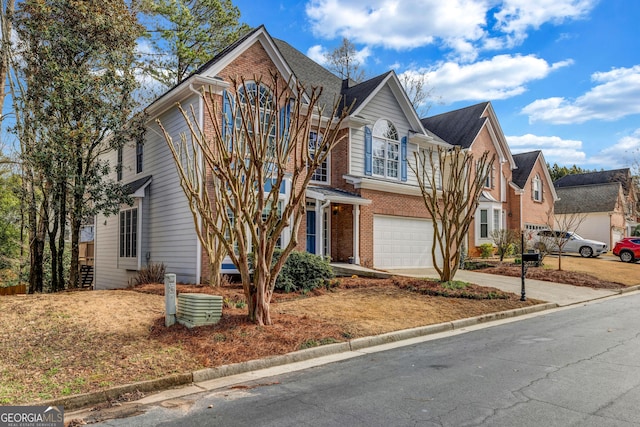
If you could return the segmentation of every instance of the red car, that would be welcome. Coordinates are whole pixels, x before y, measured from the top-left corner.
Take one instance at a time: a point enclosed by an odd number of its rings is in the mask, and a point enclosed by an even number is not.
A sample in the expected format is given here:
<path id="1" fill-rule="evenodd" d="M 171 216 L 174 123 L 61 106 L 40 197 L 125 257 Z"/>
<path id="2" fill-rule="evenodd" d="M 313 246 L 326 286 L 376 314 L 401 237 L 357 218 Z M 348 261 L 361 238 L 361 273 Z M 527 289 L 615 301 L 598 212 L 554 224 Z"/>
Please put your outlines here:
<path id="1" fill-rule="evenodd" d="M 613 250 L 613 254 L 620 257 L 621 261 L 626 262 L 634 262 L 640 259 L 640 237 L 627 237 L 616 243 Z"/>

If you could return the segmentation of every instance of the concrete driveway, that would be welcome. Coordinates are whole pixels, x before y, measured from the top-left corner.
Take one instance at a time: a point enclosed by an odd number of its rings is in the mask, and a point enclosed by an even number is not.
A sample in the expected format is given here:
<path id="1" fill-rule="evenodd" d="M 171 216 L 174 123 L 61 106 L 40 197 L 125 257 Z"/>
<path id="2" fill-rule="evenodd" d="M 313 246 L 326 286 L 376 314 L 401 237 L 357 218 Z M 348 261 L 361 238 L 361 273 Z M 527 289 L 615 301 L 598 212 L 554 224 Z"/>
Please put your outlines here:
<path id="1" fill-rule="evenodd" d="M 619 294 L 619 290 L 596 289 L 529 279 L 525 279 L 525 297 L 558 304 L 560 306 L 565 306 Z M 521 278 L 463 270 L 458 270 L 454 279 L 472 283 L 483 286 L 489 286 L 520 295 L 521 291 Z M 435 268 L 417 268 L 415 269 L 397 269 L 387 270 L 390 274 L 420 277 L 439 278 Z M 626 290 L 635 290 L 628 287 Z"/>

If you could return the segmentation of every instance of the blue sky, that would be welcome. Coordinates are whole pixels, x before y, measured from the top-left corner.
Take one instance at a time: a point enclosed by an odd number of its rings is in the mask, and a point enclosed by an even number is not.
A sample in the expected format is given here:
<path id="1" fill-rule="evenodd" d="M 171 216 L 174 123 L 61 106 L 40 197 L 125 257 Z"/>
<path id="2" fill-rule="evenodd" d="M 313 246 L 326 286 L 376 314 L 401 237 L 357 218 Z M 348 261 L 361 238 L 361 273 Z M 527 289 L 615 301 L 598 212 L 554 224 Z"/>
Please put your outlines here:
<path id="1" fill-rule="evenodd" d="M 274 1 L 234 0 L 242 13 L 241 20 L 254 27 L 264 24 L 272 36 L 283 39 L 318 62 L 323 62 L 323 54 L 339 45 L 343 36 L 348 38 L 356 45 L 368 78 L 393 69 L 400 75 L 407 73 L 425 74 L 435 95 L 428 116 L 491 100 L 513 153 L 542 149 L 547 162 L 568 166 L 575 164 L 586 169 L 609 169 L 634 166 L 640 157 L 640 0 L 383 0 L 364 2 L 360 0 L 290 0 Z"/>

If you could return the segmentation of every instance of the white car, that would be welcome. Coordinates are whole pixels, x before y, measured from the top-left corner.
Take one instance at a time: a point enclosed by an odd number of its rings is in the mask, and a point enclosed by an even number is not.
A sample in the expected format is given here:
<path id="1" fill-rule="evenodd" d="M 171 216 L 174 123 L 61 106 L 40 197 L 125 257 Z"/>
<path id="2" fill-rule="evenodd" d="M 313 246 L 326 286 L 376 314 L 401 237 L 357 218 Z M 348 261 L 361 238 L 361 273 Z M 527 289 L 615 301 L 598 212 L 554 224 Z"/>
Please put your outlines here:
<path id="1" fill-rule="evenodd" d="M 575 232 L 565 232 L 553 230 L 541 230 L 534 236 L 535 242 L 533 247 L 542 251 L 557 253 L 562 247 L 562 253 L 577 253 L 584 257 L 595 257 L 607 252 L 607 243 L 583 238 Z"/>

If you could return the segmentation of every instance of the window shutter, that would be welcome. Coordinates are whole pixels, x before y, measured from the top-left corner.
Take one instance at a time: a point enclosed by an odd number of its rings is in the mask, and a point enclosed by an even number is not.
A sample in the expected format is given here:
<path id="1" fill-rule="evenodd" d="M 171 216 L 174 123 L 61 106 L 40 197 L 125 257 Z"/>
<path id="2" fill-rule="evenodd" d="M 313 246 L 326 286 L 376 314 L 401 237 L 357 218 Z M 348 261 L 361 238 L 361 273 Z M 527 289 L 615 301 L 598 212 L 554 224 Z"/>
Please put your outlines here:
<path id="1" fill-rule="evenodd" d="M 289 142 L 288 140 L 289 136 L 290 116 L 291 104 L 287 103 L 280 111 L 280 135 L 282 138 L 283 143 L 284 141 L 285 147 Z"/>
<path id="2" fill-rule="evenodd" d="M 407 180 L 407 138 L 405 135 L 401 140 L 401 181 L 406 182 Z"/>
<path id="3" fill-rule="evenodd" d="M 222 108 L 223 118 L 222 135 L 223 139 L 228 139 L 228 145 L 230 150 L 232 149 L 233 137 L 233 101 L 231 95 L 228 91 L 224 90 L 222 95 L 223 97 L 223 104 Z"/>
<path id="4" fill-rule="evenodd" d="M 366 125 L 364 129 L 365 137 L 364 135 L 365 143 L 365 175 L 372 176 L 372 133 L 371 129 Z"/>

